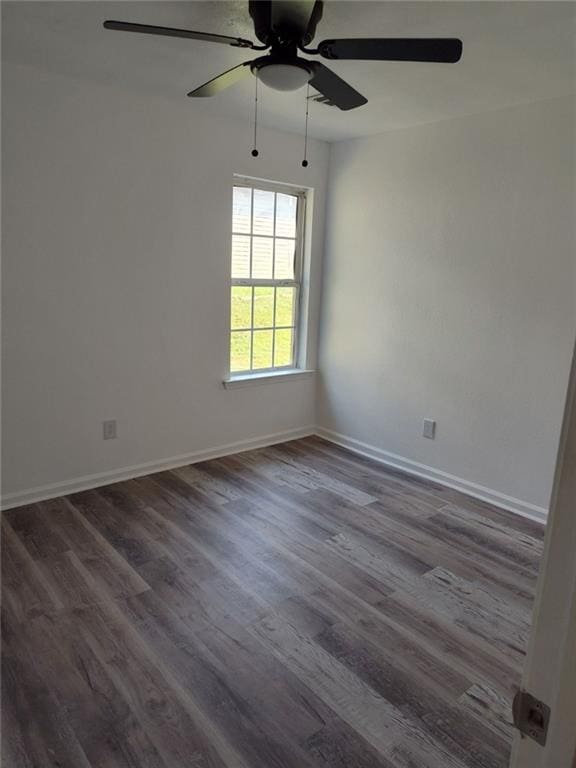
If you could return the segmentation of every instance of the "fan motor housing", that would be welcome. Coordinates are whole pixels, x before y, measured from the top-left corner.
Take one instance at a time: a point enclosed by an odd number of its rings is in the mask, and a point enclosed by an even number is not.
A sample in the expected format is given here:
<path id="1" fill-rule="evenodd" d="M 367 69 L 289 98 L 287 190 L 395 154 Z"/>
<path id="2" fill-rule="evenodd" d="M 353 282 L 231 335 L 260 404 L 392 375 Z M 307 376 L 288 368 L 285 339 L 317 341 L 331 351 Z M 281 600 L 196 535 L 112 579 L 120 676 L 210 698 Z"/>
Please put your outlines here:
<path id="1" fill-rule="evenodd" d="M 322 0 L 316 0 L 312 12 L 303 25 L 297 14 L 287 13 L 285 17 L 281 16 L 278 22 L 273 21 L 272 0 L 249 0 L 249 12 L 254 24 L 255 36 L 267 46 L 279 41 L 286 42 L 290 41 L 301 45 L 307 45 L 312 41 L 315 35 L 317 25 L 322 17 L 323 5 Z M 291 2 L 285 3 L 289 11 Z"/>

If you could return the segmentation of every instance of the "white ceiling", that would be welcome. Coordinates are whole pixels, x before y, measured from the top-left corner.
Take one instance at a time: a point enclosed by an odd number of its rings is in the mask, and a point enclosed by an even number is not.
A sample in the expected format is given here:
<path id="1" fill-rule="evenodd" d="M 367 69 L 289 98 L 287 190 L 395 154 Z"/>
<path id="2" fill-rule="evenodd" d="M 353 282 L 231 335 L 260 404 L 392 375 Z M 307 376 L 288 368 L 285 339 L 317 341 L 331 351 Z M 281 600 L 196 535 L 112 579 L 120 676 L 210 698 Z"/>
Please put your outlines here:
<path id="1" fill-rule="evenodd" d="M 346 113 L 320 104 L 311 105 L 311 135 L 330 140 L 370 134 L 567 94 L 575 91 L 574 42 L 576 4 L 569 2 L 386 2 L 355 0 L 327 0 L 316 38 L 378 36 L 458 36 L 464 41 L 464 55 L 459 64 L 359 62 L 325 62 L 367 97 L 368 105 Z M 261 54 L 220 45 L 187 40 L 104 31 L 101 21 L 111 18 L 254 38 L 246 1 L 220 0 L 209 2 L 2 2 L 2 55 L 5 59 L 99 82 L 115 82 L 136 90 L 160 92 L 170 98 L 185 100 L 187 91 L 226 69 Z M 302 133 L 305 107 L 305 90 L 286 95 L 263 88 L 259 89 L 262 124 Z M 252 119 L 254 86 L 252 78 L 211 99 L 186 100 L 191 113 L 198 110 Z"/>

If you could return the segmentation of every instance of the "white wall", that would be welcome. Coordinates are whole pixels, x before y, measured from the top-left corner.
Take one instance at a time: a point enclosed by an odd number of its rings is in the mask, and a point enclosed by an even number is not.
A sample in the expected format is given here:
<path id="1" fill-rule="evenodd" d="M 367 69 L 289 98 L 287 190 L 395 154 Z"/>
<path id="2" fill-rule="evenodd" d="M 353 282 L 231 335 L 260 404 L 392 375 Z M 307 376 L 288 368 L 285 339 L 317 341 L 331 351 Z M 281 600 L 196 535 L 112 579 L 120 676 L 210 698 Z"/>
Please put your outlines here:
<path id="1" fill-rule="evenodd" d="M 311 425 L 317 421 L 313 378 L 235 390 L 221 388 L 227 365 L 229 225 L 221 213 L 230 209 L 230 184 L 234 172 L 315 187 L 311 293 L 311 363 L 315 358 L 328 145 L 312 141 L 310 168 L 301 169 L 302 137 L 262 129 L 259 160 L 250 158 L 251 124 L 206 117 L 195 105 L 63 77 L 7 63 L 3 68 L 3 491 L 5 495 Z M 321 372 L 318 384 L 318 421 L 324 427 L 542 508 L 548 504 L 576 317 L 573 217 L 573 104 L 569 99 L 545 102 L 332 145 L 327 255 L 323 293 Z M 100 422 L 108 417 L 118 419 L 119 440 L 103 442 Z M 420 436 L 423 416 L 438 419 L 437 440 L 429 442 Z"/>
<path id="2" fill-rule="evenodd" d="M 326 253 L 324 271 L 318 419 L 321 426 L 538 507 L 548 506 L 576 323 L 574 218 L 573 100 L 557 99 L 336 144 L 331 149 Z M 421 438 L 423 417 L 438 420 L 436 441 Z"/>
<path id="3" fill-rule="evenodd" d="M 227 320 L 230 249 L 231 181 L 236 172 L 315 188 L 311 291 L 311 363 L 315 353 L 328 145 L 313 140 L 310 145 L 310 168 L 301 169 L 303 137 L 264 130 L 260 132 L 260 159 L 251 158 L 252 125 L 204 118 L 199 103 L 168 101 L 110 86 L 99 86 L 5 63 L 3 70 L 3 285 L 4 289 L 3 494 L 8 494 L 260 436 L 312 425 L 315 417 L 315 386 L 313 378 L 229 391 L 222 388 L 228 357 Z M 116 418 L 120 437 L 115 441 L 102 441 L 101 421 Z"/>

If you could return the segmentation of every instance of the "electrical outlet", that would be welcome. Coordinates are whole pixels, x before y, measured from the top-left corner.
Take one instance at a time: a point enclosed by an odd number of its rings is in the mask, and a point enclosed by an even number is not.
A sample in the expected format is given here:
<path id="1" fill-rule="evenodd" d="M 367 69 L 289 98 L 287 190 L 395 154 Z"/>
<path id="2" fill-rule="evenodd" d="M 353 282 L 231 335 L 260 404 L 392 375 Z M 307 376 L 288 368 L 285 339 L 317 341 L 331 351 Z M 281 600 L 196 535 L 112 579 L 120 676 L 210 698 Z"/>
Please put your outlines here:
<path id="1" fill-rule="evenodd" d="M 423 424 L 423 437 L 430 439 L 435 439 L 436 424 L 435 420 L 428 419 L 424 419 Z"/>
<path id="2" fill-rule="evenodd" d="M 117 437 L 117 424 L 116 420 L 107 420 L 102 422 L 103 432 L 103 440 L 116 439 Z"/>

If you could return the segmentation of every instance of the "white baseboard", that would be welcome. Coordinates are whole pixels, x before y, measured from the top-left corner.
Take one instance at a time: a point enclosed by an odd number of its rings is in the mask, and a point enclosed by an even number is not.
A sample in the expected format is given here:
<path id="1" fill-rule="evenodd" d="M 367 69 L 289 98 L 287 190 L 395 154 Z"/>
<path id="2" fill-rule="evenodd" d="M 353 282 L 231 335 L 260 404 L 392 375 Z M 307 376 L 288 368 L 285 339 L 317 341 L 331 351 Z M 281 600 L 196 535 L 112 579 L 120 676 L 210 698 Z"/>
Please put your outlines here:
<path id="1" fill-rule="evenodd" d="M 3 495 L 1 499 L 1 508 L 5 510 L 146 475 L 248 450 L 281 443 L 315 434 L 329 441 L 388 466 L 453 489 L 501 508 L 542 523 L 547 521 L 548 510 L 426 465 L 406 458 L 325 428 L 309 426 L 256 437 L 186 454 L 100 473 L 88 475 L 61 482 Z"/>
<path id="2" fill-rule="evenodd" d="M 547 523 L 548 509 L 529 503 L 432 467 L 384 450 L 358 440 L 322 427 L 317 427 L 315 433 L 319 436 L 351 451 L 370 458 L 387 466 L 404 471 L 408 474 L 422 478 L 453 489 L 506 510 L 541 523 Z"/>
<path id="3" fill-rule="evenodd" d="M 42 486 L 19 492 L 1 495 L 1 508 L 5 510 L 78 492 L 142 476 L 240 452 L 281 443 L 315 434 L 315 428 L 311 426 L 289 430 L 234 442 L 208 449 L 109 471 L 80 477 L 66 481 Z"/>

